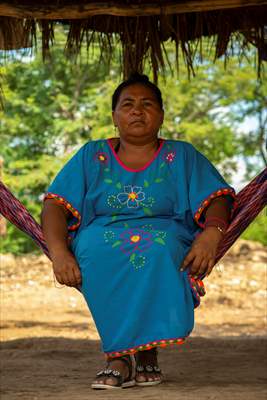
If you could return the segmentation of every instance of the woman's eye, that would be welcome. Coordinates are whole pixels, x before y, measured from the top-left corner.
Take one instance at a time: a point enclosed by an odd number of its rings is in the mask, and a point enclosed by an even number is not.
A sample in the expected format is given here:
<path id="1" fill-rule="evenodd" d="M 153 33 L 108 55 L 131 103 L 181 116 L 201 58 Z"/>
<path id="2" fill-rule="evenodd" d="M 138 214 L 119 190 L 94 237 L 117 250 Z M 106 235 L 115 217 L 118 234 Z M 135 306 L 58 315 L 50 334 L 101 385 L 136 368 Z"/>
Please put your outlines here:
<path id="1" fill-rule="evenodd" d="M 144 106 L 151 106 L 152 104 L 152 102 L 144 102 Z"/>

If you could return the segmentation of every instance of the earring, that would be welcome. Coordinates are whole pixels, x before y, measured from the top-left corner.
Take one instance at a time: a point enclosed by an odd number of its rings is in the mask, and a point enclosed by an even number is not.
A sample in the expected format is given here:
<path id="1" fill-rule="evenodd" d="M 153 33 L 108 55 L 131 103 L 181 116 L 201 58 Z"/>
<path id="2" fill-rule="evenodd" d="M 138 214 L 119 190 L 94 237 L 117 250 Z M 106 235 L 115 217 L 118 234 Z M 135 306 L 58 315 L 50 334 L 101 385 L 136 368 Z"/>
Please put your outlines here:
<path id="1" fill-rule="evenodd" d="M 114 133 L 117 138 L 118 136 L 118 132 L 117 127 L 118 126 L 114 125 Z"/>

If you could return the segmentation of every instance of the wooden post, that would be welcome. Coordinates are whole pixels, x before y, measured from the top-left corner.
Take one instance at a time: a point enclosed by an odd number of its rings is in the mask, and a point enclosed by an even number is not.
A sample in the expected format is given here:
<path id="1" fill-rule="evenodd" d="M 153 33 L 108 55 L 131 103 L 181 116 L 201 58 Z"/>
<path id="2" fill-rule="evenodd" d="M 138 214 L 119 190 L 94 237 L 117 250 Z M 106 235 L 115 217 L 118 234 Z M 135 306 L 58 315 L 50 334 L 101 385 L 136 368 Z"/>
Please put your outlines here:
<path id="1" fill-rule="evenodd" d="M 0 237 L 3 236 L 5 236 L 7 232 L 6 223 L 6 219 L 0 213 Z M 2 179 L 2 173 L 4 161 L 2 157 L 0 155 L 0 182 Z"/>

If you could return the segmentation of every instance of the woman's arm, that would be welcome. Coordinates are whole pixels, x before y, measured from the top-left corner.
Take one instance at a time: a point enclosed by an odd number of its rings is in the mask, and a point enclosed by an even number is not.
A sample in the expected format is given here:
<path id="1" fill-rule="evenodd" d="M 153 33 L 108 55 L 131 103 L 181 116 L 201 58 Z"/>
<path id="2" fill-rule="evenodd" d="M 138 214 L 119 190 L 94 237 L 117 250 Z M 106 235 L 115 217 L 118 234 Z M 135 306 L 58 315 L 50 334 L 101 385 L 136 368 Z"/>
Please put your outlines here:
<path id="1" fill-rule="evenodd" d="M 70 215 L 69 211 L 65 209 L 65 207 L 52 199 L 47 199 L 44 203 L 43 209 L 41 215 L 41 221 L 44 237 L 50 253 L 53 265 L 53 269 L 58 282 L 70 286 L 77 286 L 81 284 L 81 277 L 80 270 L 75 258 L 69 249 L 68 244 L 68 235 L 67 220 Z"/>
<path id="2" fill-rule="evenodd" d="M 190 264 L 190 274 L 196 278 L 200 275 L 204 274 L 209 275 L 211 272 L 215 264 L 216 251 L 220 242 L 223 237 L 225 228 L 227 227 L 230 219 L 230 208 L 226 198 L 220 197 L 212 201 L 206 211 L 204 229 L 196 238 L 182 264 L 181 271 L 185 270 Z"/>

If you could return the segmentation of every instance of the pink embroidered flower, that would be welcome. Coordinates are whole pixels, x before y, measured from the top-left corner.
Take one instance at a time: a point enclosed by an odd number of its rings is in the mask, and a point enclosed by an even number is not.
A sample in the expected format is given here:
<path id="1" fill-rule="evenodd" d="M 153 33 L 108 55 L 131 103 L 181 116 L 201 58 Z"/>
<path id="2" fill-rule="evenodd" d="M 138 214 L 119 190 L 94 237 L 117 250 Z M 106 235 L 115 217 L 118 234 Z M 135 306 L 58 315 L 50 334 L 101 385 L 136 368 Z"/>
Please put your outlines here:
<path id="1" fill-rule="evenodd" d="M 173 162 L 176 155 L 176 152 L 174 151 L 168 151 L 164 153 L 163 156 L 164 161 L 168 163 L 172 163 Z"/>
<path id="2" fill-rule="evenodd" d="M 108 157 L 107 153 L 99 151 L 95 154 L 94 159 L 95 160 L 96 160 L 103 164 L 107 164 L 108 162 Z"/>
<path id="3" fill-rule="evenodd" d="M 144 251 L 152 245 L 152 234 L 149 232 L 137 228 L 135 229 L 130 229 L 124 232 L 120 235 L 120 237 L 123 241 L 123 242 L 120 248 L 123 252 L 127 254 L 131 254 L 135 252 L 136 251 L 142 252 Z"/>

